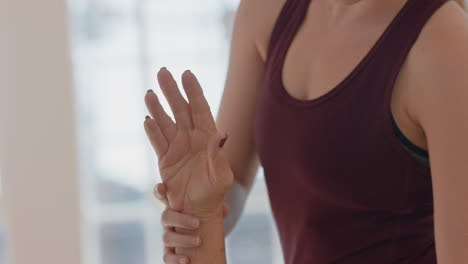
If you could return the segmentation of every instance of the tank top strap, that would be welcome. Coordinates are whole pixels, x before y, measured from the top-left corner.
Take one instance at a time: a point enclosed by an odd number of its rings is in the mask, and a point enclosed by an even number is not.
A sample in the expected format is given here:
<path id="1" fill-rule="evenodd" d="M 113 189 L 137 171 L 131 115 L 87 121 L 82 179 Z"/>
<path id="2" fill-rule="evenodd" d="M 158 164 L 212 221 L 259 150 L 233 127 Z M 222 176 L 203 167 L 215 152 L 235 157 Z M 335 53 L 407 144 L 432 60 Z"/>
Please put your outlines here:
<path id="1" fill-rule="evenodd" d="M 384 69 L 384 71 L 376 74 L 383 74 L 382 78 L 387 80 L 384 87 L 384 102 L 386 121 L 390 121 L 390 107 L 392 91 L 397 77 L 404 62 L 426 23 L 436 11 L 439 8 L 445 3 L 452 0 L 408 0 L 404 7 L 385 32 L 384 39 L 372 57 L 372 61 L 369 66 L 375 71 L 378 69 Z"/>
<path id="2" fill-rule="evenodd" d="M 276 20 L 271 34 L 268 48 L 267 61 L 278 57 L 278 54 L 282 51 L 286 50 L 291 40 L 294 36 L 299 28 L 305 17 L 307 13 L 308 6 L 312 0 L 286 0 Z"/>

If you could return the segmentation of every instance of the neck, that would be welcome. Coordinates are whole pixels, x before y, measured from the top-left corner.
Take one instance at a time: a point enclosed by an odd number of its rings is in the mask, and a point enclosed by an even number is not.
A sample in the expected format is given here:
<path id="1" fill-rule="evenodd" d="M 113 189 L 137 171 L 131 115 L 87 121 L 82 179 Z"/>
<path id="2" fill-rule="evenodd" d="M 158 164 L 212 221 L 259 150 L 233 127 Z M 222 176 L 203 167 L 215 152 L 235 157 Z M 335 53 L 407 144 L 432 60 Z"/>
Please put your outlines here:
<path id="1" fill-rule="evenodd" d="M 328 16 L 332 21 L 337 21 L 342 20 L 347 17 L 351 17 L 356 18 L 356 17 L 376 19 L 376 17 L 384 16 L 384 14 L 388 13 L 395 9 L 397 9 L 402 6 L 407 1 L 413 1 L 411 0 L 321 0 L 320 2 L 325 9 Z"/>
<path id="2" fill-rule="evenodd" d="M 350 17 L 359 17 L 363 14 L 372 13 L 371 9 L 374 9 L 374 2 L 381 2 L 377 0 L 322 0 L 317 2 L 317 6 L 323 6 L 318 9 L 322 9 L 328 18 L 331 24 L 335 24 L 335 21 L 341 21 L 345 20 Z M 384 0 L 383 2 L 392 1 L 390 0 Z"/>
<path id="3" fill-rule="evenodd" d="M 325 0 L 325 2 L 327 2 L 329 6 L 338 7 L 344 8 L 357 5 L 361 5 L 364 3 L 371 2 L 375 0 Z"/>

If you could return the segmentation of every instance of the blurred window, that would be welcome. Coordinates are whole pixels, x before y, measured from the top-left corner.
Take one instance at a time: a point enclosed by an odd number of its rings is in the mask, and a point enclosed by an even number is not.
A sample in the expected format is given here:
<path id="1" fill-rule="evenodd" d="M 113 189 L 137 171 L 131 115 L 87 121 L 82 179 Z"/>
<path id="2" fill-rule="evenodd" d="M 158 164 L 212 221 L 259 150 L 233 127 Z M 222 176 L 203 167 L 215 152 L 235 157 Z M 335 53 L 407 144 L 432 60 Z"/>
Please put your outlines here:
<path id="1" fill-rule="evenodd" d="M 227 71 L 232 22 L 239 1 L 215 0 L 194 1 L 190 0 L 69 0 L 72 35 L 72 52 L 78 116 L 83 224 L 83 235 L 84 259 L 87 264 L 138 264 L 161 263 L 163 252 L 161 236 L 163 231 L 159 222 L 162 205 L 156 202 L 152 196 L 152 189 L 159 180 L 156 157 L 143 130 L 143 120 L 147 112 L 143 99 L 147 89 L 153 89 L 161 99 L 164 108 L 172 116 L 170 109 L 157 83 L 156 72 L 164 65 L 173 73 L 180 86 L 180 74 L 187 69 L 191 69 L 199 79 L 214 115 L 217 113 Z M 244 214 L 235 230 L 229 235 L 227 244 L 229 263 L 258 264 L 259 256 L 263 259 L 260 263 L 283 263 L 274 223 L 272 219 L 263 177 L 261 172 L 256 182 Z"/>

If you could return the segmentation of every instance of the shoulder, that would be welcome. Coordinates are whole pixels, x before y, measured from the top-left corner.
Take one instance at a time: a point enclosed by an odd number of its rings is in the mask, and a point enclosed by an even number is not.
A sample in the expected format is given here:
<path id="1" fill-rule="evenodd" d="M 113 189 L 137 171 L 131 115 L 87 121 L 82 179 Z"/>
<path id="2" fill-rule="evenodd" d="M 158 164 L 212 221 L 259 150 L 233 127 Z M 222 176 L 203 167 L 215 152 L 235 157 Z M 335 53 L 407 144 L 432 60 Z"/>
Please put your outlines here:
<path id="1" fill-rule="evenodd" d="M 437 254 L 437 259 L 446 263 L 452 262 L 457 263 L 467 259 L 468 255 L 465 246 L 468 242 L 468 236 L 463 236 L 466 232 L 466 223 L 468 219 L 468 196 L 466 190 L 468 183 L 468 164 L 466 160 L 468 153 L 468 81 L 468 23 L 467 14 L 453 1 L 449 1 L 434 14 L 421 33 L 418 42 L 414 49 L 409 69 L 413 73 L 411 79 L 415 79 L 414 92 L 409 98 L 416 106 L 415 111 L 418 121 L 423 129 L 427 139 L 430 156 L 432 182 L 434 197 L 434 212 Z"/>
<path id="2" fill-rule="evenodd" d="M 265 60 L 271 33 L 277 18 L 287 0 L 241 0 L 238 10 L 238 14 L 239 18 L 244 20 L 247 26 L 247 29 L 256 43 L 258 51 L 263 60 Z"/>
<path id="3" fill-rule="evenodd" d="M 435 12 L 425 25 L 420 34 L 408 57 L 407 64 L 412 86 L 410 93 L 410 100 L 413 105 L 414 113 L 420 124 L 423 122 L 422 118 L 431 116 L 437 109 L 429 107 L 430 105 L 442 107 L 446 104 L 453 103 L 454 98 L 461 95 L 461 93 L 466 94 L 468 87 L 468 14 L 454 1 L 448 1 Z"/>
<path id="4" fill-rule="evenodd" d="M 423 28 L 414 46 L 412 53 L 416 56 L 418 61 L 430 62 L 432 61 L 437 62 L 441 60 L 448 60 L 454 54 L 466 50 L 466 46 L 468 39 L 468 14 L 454 1 L 447 1 L 444 5 L 439 8 L 431 17 Z M 438 66 L 432 63 L 431 63 L 426 66 Z"/>

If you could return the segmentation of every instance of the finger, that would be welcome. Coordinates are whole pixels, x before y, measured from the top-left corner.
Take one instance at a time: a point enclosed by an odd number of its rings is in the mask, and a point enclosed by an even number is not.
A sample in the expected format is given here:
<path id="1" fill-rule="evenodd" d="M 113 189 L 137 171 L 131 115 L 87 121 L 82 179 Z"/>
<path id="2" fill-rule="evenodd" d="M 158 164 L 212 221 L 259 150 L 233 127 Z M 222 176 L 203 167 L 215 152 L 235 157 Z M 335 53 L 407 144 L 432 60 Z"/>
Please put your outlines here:
<path id="1" fill-rule="evenodd" d="M 169 145 L 160 128 L 156 121 L 147 116 L 144 122 L 144 126 L 145 130 L 154 149 L 158 157 L 158 159 L 161 159 L 166 152 L 167 152 Z"/>
<path id="2" fill-rule="evenodd" d="M 153 192 L 155 197 L 162 202 L 167 206 L 169 205 L 166 194 L 166 186 L 164 183 L 160 183 L 156 185 Z"/>
<path id="3" fill-rule="evenodd" d="M 164 251 L 165 255 L 166 253 L 170 254 L 174 254 L 175 256 L 175 248 L 168 247 L 164 247 Z"/>
<path id="4" fill-rule="evenodd" d="M 182 84 L 188 99 L 192 117 L 194 128 L 205 129 L 211 132 L 215 132 L 216 130 L 215 122 L 208 103 L 203 93 L 203 91 L 195 75 L 187 69 L 182 75 Z"/>
<path id="5" fill-rule="evenodd" d="M 165 248 L 166 247 L 171 247 L 190 248 L 194 248 L 199 246 L 201 242 L 201 241 L 200 237 L 195 235 L 181 234 L 175 232 L 169 231 L 165 231 L 163 235 L 163 240 Z"/>
<path id="6" fill-rule="evenodd" d="M 176 134 L 176 126 L 170 117 L 165 111 L 160 102 L 157 95 L 152 90 L 148 90 L 147 94 L 145 96 L 144 100 L 147 108 L 151 115 L 158 124 L 163 134 L 168 142 L 172 141 Z"/>
<path id="7" fill-rule="evenodd" d="M 164 263 L 167 264 L 188 264 L 189 262 L 189 258 L 185 256 L 179 255 L 173 254 L 175 253 L 170 253 L 166 252 L 163 257 Z"/>
<path id="8" fill-rule="evenodd" d="M 164 253 L 170 253 L 175 254 L 175 248 L 171 247 L 164 247 Z"/>
<path id="9" fill-rule="evenodd" d="M 193 127 L 190 111 L 190 108 L 187 102 L 182 96 L 177 85 L 170 72 L 167 69 L 163 68 L 157 74 L 159 84 L 167 100 L 174 115 L 176 122 L 177 128 L 182 129 L 192 129 Z"/>
<path id="10" fill-rule="evenodd" d="M 192 230 L 194 230 L 198 228 L 200 223 L 199 219 L 193 216 L 175 211 L 169 208 L 168 208 L 163 211 L 161 218 L 161 224 L 162 222 L 163 226 L 176 227 Z"/>

